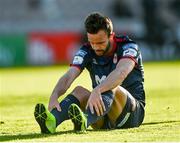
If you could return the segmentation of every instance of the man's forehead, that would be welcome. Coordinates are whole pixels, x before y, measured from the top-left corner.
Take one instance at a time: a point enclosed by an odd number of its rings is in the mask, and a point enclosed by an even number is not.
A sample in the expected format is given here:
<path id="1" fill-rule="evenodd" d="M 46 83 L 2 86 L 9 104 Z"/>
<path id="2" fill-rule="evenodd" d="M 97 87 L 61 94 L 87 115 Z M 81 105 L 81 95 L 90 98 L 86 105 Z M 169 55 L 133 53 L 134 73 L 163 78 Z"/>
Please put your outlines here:
<path id="1" fill-rule="evenodd" d="M 103 30 L 99 30 L 97 33 L 93 34 L 87 32 L 87 35 L 90 36 L 98 36 L 96 35 L 103 36 L 107 36 L 107 32 Z"/>
<path id="2" fill-rule="evenodd" d="M 99 42 L 103 41 L 102 42 L 106 40 L 107 40 L 108 36 L 106 35 L 108 34 L 102 33 L 93 34 L 87 33 L 87 36 L 89 41 L 92 41 L 97 42 L 95 41 Z"/>

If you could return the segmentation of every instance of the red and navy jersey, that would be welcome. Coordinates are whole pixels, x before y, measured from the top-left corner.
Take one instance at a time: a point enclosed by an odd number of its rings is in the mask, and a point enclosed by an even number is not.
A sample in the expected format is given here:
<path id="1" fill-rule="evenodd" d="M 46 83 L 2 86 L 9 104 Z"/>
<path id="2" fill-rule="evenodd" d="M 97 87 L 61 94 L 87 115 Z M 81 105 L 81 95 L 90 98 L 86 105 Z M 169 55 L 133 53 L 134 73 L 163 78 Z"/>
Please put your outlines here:
<path id="1" fill-rule="evenodd" d="M 89 43 L 84 44 L 75 55 L 72 63 L 71 66 L 75 66 L 79 68 L 81 71 L 85 68 L 88 70 L 92 81 L 92 87 L 94 88 L 99 84 L 115 69 L 118 62 L 120 60 L 124 58 L 129 58 L 135 62 L 135 66 L 133 69 L 126 78 L 121 85 L 123 87 L 129 91 L 135 98 L 144 102 L 145 99 L 144 90 L 143 84 L 144 80 L 144 73 L 141 54 L 137 44 L 133 41 L 127 36 L 114 36 L 114 43 L 112 53 L 107 56 L 97 56 Z"/>

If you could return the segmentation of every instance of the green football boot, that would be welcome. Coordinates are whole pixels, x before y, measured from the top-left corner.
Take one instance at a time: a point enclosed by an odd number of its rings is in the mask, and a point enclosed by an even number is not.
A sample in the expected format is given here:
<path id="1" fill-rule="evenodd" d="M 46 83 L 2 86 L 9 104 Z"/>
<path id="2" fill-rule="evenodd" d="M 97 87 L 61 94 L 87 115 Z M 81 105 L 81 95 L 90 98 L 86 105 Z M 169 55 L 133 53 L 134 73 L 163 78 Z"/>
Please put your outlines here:
<path id="1" fill-rule="evenodd" d="M 71 104 L 68 110 L 68 114 L 70 119 L 71 119 L 74 125 L 74 130 L 80 132 L 85 132 L 87 128 L 87 119 L 83 112 L 81 110 L 78 106 L 79 105 L 73 104 Z"/>
<path id="2" fill-rule="evenodd" d="M 40 127 L 41 131 L 41 133 L 46 133 L 46 134 L 50 133 L 54 133 L 56 129 L 56 120 L 54 116 L 52 116 L 54 115 L 50 113 L 43 104 L 39 103 L 37 105 L 36 103 L 34 114 L 34 116 L 36 120 Z"/>

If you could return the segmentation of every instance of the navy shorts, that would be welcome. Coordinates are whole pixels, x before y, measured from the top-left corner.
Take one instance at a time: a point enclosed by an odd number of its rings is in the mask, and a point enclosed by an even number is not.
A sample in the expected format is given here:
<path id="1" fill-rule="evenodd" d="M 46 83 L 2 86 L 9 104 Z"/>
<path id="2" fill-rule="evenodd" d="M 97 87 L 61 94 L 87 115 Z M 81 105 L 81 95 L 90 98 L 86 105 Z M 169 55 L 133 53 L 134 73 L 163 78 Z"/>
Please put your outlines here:
<path id="1" fill-rule="evenodd" d="M 144 105 L 144 101 L 140 102 L 142 101 L 135 99 L 136 101 L 136 107 L 134 111 L 132 111 L 132 102 L 130 97 L 128 95 L 127 100 L 125 106 L 121 114 L 120 115 L 117 119 L 115 125 L 111 125 L 110 121 L 107 114 L 106 116 L 105 114 L 104 119 L 104 124 L 102 128 L 102 129 L 106 129 L 121 128 L 130 128 L 137 127 L 141 125 L 144 119 L 145 113 Z"/>
<path id="2" fill-rule="evenodd" d="M 130 106 L 132 110 L 132 108 L 131 101 L 129 97 L 128 97 L 125 107 L 122 112 L 121 114 L 116 121 L 116 125 L 115 128 L 131 128 L 140 126 L 142 124 L 145 114 L 144 106 L 141 102 L 141 101 L 136 100 L 136 107 L 135 111 L 131 111 L 129 108 Z"/>

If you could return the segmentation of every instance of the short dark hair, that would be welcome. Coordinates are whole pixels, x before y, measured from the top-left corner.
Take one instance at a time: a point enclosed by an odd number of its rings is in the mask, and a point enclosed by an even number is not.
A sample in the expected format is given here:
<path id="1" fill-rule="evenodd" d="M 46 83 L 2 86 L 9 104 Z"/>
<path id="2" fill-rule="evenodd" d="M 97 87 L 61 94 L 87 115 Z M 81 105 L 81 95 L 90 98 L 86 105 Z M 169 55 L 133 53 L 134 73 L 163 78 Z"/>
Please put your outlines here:
<path id="1" fill-rule="evenodd" d="M 111 21 L 108 17 L 104 16 L 101 14 L 97 12 L 94 12 L 87 16 L 86 20 L 85 18 L 85 24 L 84 22 L 86 31 L 87 32 L 91 34 L 95 34 L 99 32 L 99 30 L 104 30 L 106 33 L 107 31 L 107 33 L 109 37 L 111 33 L 112 35 L 113 29 L 112 23 Z"/>

